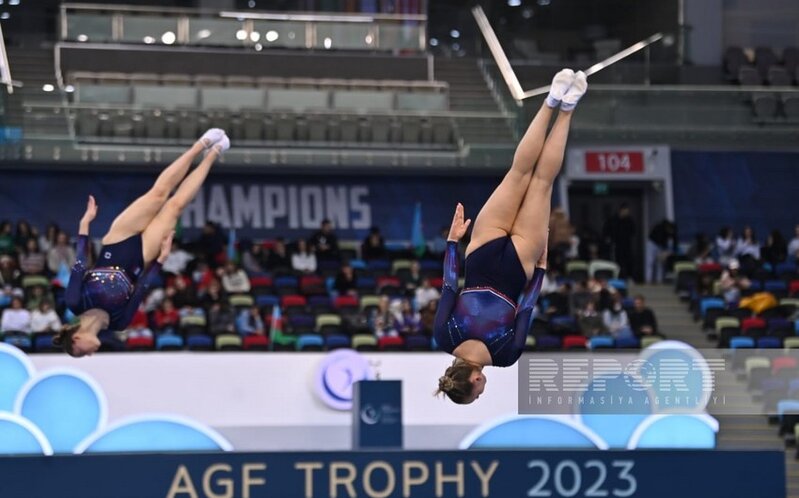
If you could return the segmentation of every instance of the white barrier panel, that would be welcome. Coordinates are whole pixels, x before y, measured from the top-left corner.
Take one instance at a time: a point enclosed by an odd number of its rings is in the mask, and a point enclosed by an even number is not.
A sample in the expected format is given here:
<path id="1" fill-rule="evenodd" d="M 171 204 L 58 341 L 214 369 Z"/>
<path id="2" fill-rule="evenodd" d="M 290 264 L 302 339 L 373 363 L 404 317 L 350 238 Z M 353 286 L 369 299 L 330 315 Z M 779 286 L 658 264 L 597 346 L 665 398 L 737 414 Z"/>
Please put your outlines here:
<path id="1" fill-rule="evenodd" d="M 185 416 L 217 429 L 228 437 L 236 449 L 332 449 L 346 447 L 349 443 L 350 413 L 330 409 L 321 402 L 315 392 L 315 373 L 325 353 L 158 353 L 101 354 L 79 360 L 62 355 L 35 355 L 30 357 L 38 371 L 64 367 L 80 370 L 94 379 L 108 398 L 108 424 L 127 417 L 153 413 Z M 409 446 L 434 448 L 457 447 L 460 437 L 474 427 L 492 418 L 517 413 L 517 368 L 486 368 L 487 388 L 480 400 L 468 406 L 460 406 L 433 396 L 439 378 L 452 359 L 450 355 L 423 353 L 364 353 L 380 379 L 397 379 L 403 382 L 403 415 L 409 437 L 418 441 Z M 298 435 L 306 434 L 306 440 L 300 443 Z M 423 430 L 414 434 L 414 426 Z"/>

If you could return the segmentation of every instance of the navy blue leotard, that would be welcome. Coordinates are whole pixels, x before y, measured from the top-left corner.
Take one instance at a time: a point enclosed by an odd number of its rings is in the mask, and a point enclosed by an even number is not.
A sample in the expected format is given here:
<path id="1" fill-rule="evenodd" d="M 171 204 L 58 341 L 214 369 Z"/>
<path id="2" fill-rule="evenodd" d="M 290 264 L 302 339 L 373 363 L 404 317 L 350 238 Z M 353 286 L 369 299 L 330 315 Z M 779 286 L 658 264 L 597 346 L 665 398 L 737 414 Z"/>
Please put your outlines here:
<path id="1" fill-rule="evenodd" d="M 441 350 L 451 353 L 463 342 L 472 339 L 482 341 L 487 347 L 491 356 L 493 366 L 505 367 L 514 364 L 522 353 L 531 321 L 534 307 L 542 286 L 545 269 L 536 268 L 531 279 L 526 283 L 517 304 L 513 299 L 489 286 L 473 287 L 466 286 L 459 294 L 458 289 L 458 262 L 457 243 L 448 241 L 444 265 L 444 281 L 441 298 L 435 319 L 434 336 Z M 516 264 L 521 266 L 517 259 Z M 504 243 L 510 243 L 509 239 Z"/>
<path id="2" fill-rule="evenodd" d="M 141 277 L 143 262 L 141 246 L 141 236 L 135 236 L 119 243 L 103 247 L 95 267 L 89 270 L 86 265 L 89 240 L 87 235 L 80 235 L 77 242 L 76 259 L 65 295 L 66 305 L 76 316 L 90 309 L 97 308 L 104 310 L 109 314 L 110 322 L 107 330 L 122 330 L 127 327 L 150 287 L 152 277 L 160 271 L 161 264 L 155 261 Z"/>

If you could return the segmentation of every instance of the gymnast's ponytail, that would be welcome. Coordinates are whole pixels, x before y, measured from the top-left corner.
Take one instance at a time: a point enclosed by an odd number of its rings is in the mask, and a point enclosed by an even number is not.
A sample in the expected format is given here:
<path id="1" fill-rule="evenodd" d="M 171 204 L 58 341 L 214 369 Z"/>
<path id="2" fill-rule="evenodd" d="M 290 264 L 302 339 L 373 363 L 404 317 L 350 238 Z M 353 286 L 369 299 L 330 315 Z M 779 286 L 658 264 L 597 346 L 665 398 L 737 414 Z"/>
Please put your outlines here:
<path id="1" fill-rule="evenodd" d="M 57 347 L 60 347 L 69 355 L 74 357 L 72 346 L 72 339 L 74 335 L 80 328 L 80 322 L 69 324 L 65 324 L 52 339 L 52 344 Z"/>
<path id="2" fill-rule="evenodd" d="M 442 393 L 456 404 L 467 404 L 472 402 L 473 385 L 470 379 L 475 366 L 468 363 L 460 359 L 456 359 L 451 366 L 447 368 L 444 375 L 439 378 L 438 388 L 434 394 L 437 396 Z"/>

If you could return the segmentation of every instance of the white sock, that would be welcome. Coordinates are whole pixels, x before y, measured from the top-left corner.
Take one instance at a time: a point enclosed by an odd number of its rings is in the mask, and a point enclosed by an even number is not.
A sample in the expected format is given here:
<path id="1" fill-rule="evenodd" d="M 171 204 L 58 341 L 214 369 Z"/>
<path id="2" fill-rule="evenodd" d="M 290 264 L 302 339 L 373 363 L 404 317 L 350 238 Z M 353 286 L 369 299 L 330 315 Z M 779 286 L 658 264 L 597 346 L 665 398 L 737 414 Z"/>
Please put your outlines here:
<path id="1" fill-rule="evenodd" d="M 561 110 L 566 111 L 573 111 L 581 97 L 585 94 L 588 86 L 586 76 L 584 72 L 578 71 L 571 86 L 563 97 L 561 104 Z"/>
<path id="2" fill-rule="evenodd" d="M 212 146 L 217 151 L 219 155 L 226 151 L 230 148 L 230 142 L 228 137 L 223 133 L 221 138 Z"/>
<path id="3" fill-rule="evenodd" d="M 221 140 L 225 135 L 224 130 L 217 128 L 211 128 L 204 133 L 200 139 L 206 148 L 209 148 Z"/>
<path id="4" fill-rule="evenodd" d="M 546 104 L 551 108 L 555 108 L 559 106 L 565 94 L 571 86 L 574 79 L 574 72 L 570 69 L 563 69 L 554 76 L 549 93 L 546 99 Z"/>

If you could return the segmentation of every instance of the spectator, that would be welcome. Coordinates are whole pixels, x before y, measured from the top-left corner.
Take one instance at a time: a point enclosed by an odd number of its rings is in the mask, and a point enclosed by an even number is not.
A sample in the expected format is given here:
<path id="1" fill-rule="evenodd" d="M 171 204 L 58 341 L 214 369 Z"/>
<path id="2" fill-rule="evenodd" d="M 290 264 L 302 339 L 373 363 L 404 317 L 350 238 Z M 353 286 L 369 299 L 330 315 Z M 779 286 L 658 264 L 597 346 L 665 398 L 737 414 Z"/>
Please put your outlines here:
<path id="1" fill-rule="evenodd" d="M 39 245 L 43 253 L 48 253 L 51 248 L 55 246 L 57 237 L 60 231 L 59 226 L 53 223 L 48 224 L 48 225 L 45 233 L 40 235 L 38 239 Z"/>
<path id="2" fill-rule="evenodd" d="M 172 285 L 168 285 L 165 290 L 165 296 L 173 301 L 174 306 L 183 313 L 189 312 L 198 305 L 197 295 L 188 278 L 183 276 L 179 276 L 174 278 Z"/>
<path id="3" fill-rule="evenodd" d="M 548 305 L 547 309 L 543 311 L 550 316 L 561 316 L 570 314 L 570 309 L 577 309 L 575 308 L 571 308 L 571 298 L 572 284 L 568 282 L 564 282 L 558 286 L 556 291 L 547 295 Z M 584 291 L 585 282 L 575 284 L 575 287 L 581 285 Z"/>
<path id="4" fill-rule="evenodd" d="M 678 243 L 676 225 L 672 222 L 668 220 L 663 220 L 654 226 L 649 235 L 646 246 L 646 266 L 645 277 L 647 283 L 662 283 L 664 270 L 667 258 L 678 251 Z"/>
<path id="5" fill-rule="evenodd" d="M 14 241 L 17 252 L 23 251 L 26 246 L 28 239 L 32 238 L 32 232 L 30 224 L 25 220 L 19 220 L 17 224 L 16 232 Z"/>
<path id="6" fill-rule="evenodd" d="M 374 311 L 374 316 L 372 320 L 372 328 L 374 333 L 378 338 L 388 336 L 397 337 L 398 333 L 395 327 L 395 322 L 393 314 L 390 309 L 390 301 L 389 297 L 384 295 L 380 299 L 378 309 Z"/>
<path id="7" fill-rule="evenodd" d="M 34 333 L 50 333 L 58 331 L 61 327 L 62 323 L 58 315 L 53 308 L 51 302 L 43 300 L 35 310 L 31 314 L 31 331 Z"/>
<path id="8" fill-rule="evenodd" d="M 49 302 L 53 305 L 54 300 L 50 289 L 42 286 L 35 286 L 30 289 L 28 298 L 27 299 L 27 308 L 32 311 L 32 310 L 37 309 L 42 302 Z"/>
<path id="9" fill-rule="evenodd" d="M 641 294 L 634 297 L 634 306 L 629 315 L 630 325 L 635 335 L 639 337 L 658 334 L 658 329 L 656 319 L 654 313 L 650 308 L 646 307 L 645 299 Z"/>
<path id="10" fill-rule="evenodd" d="M 245 294 L 249 292 L 251 288 L 250 282 L 246 272 L 237 266 L 234 262 L 228 261 L 225 265 L 224 269 L 221 273 L 221 278 L 222 286 L 228 294 Z"/>
<path id="11" fill-rule="evenodd" d="M 788 257 L 793 259 L 795 261 L 799 261 L 799 225 L 795 225 L 795 234 L 793 238 L 789 243 L 787 249 Z"/>
<path id="12" fill-rule="evenodd" d="M 364 240 L 361 247 L 361 258 L 365 260 L 369 260 L 385 258 L 387 257 L 387 252 L 383 238 L 378 227 L 374 226 L 370 229 L 368 236 Z"/>
<path id="13" fill-rule="evenodd" d="M 180 316 L 171 299 L 164 299 L 158 309 L 153 314 L 153 324 L 156 331 L 160 333 L 173 333 L 178 329 L 180 322 Z"/>
<path id="14" fill-rule="evenodd" d="M 20 283 L 21 273 L 18 269 L 14 258 L 9 255 L 0 255 L 0 285 L 7 286 L 18 287 Z"/>
<path id="15" fill-rule="evenodd" d="M 726 225 L 720 231 L 716 238 L 715 245 L 718 253 L 719 263 L 726 267 L 729 264 L 730 260 L 734 258 L 736 253 L 736 241 L 732 229 Z"/>
<path id="16" fill-rule="evenodd" d="M 613 300 L 613 305 L 608 309 L 603 312 L 603 322 L 605 327 L 616 339 L 625 338 L 629 338 L 633 336 L 628 316 L 622 305 L 621 294 L 615 294 Z"/>
<path id="17" fill-rule="evenodd" d="M 44 273 L 46 261 L 46 257 L 44 253 L 40 251 L 38 241 L 34 238 L 30 238 L 26 242 L 24 247 L 19 256 L 19 266 L 23 274 L 28 275 L 39 275 Z"/>
<path id="18" fill-rule="evenodd" d="M 246 309 L 242 309 L 239 313 L 236 323 L 237 329 L 240 335 L 265 335 L 266 332 L 263 320 L 260 316 L 259 310 L 257 306 L 253 306 Z"/>
<path id="19" fill-rule="evenodd" d="M 328 219 L 324 219 L 319 230 L 312 235 L 309 241 L 309 244 L 320 260 L 333 260 L 338 259 L 339 255 L 338 241 L 336 236 L 333 231 L 332 222 Z"/>
<path id="20" fill-rule="evenodd" d="M 760 246 L 753 230 L 750 226 L 745 226 L 742 236 L 738 239 L 736 249 L 736 256 L 740 262 L 745 259 L 760 260 Z"/>
<path id="21" fill-rule="evenodd" d="M 241 262 L 242 266 L 248 274 L 254 274 L 263 273 L 266 261 L 265 255 L 261 244 L 250 241 L 244 241 L 240 244 L 242 249 Z"/>
<path id="22" fill-rule="evenodd" d="M 771 233 L 768 237 L 766 243 L 761 250 L 761 258 L 763 262 L 767 262 L 774 268 L 778 264 L 786 261 L 788 256 L 787 243 L 780 231 L 775 229 Z"/>
<path id="23" fill-rule="evenodd" d="M 429 278 L 423 278 L 421 286 L 417 288 L 415 294 L 416 308 L 419 309 L 424 308 L 430 301 L 437 300 L 440 298 L 440 291 L 432 286 Z"/>
<path id="24" fill-rule="evenodd" d="M 297 250 L 291 257 L 292 268 L 296 271 L 306 274 L 311 274 L 316 272 L 317 266 L 317 260 L 315 255 L 311 249 L 310 251 L 305 240 L 299 239 L 297 243 Z"/>
<path id="25" fill-rule="evenodd" d="M 579 244 L 578 245 L 578 259 L 586 261 L 589 261 L 600 258 L 600 236 L 594 231 L 592 227 L 586 225 L 581 227 L 580 231 L 578 233 Z"/>
<path id="26" fill-rule="evenodd" d="M 63 265 L 70 270 L 75 262 L 75 250 L 70 246 L 67 234 L 61 230 L 57 236 L 55 245 L 48 250 L 48 268 L 52 274 L 57 274 Z"/>
<path id="27" fill-rule="evenodd" d="M 544 276 L 542 283 L 541 291 L 540 295 L 545 296 L 549 294 L 557 292 L 559 285 L 558 287 L 557 276 L 558 274 L 553 267 L 548 267 Z"/>
<path id="28" fill-rule="evenodd" d="M 0 321 L 0 332 L 20 332 L 31 333 L 31 314 L 28 310 L 24 308 L 22 298 L 16 296 L 11 299 L 11 306 L 3 311 Z"/>
<path id="29" fill-rule="evenodd" d="M 414 297 L 417 289 L 421 284 L 423 279 L 421 272 L 421 265 L 417 260 L 412 261 L 408 274 L 402 274 L 401 283 L 405 286 L 407 297 Z"/>
<path id="30" fill-rule="evenodd" d="M 201 234 L 196 243 L 199 252 L 203 255 L 210 266 L 215 267 L 217 266 L 220 254 L 222 254 L 227 241 L 219 226 L 209 221 L 203 226 Z"/>
<path id="31" fill-rule="evenodd" d="M 620 279 L 630 278 L 632 274 L 634 256 L 633 251 L 633 240 L 636 234 L 636 226 L 630 214 L 629 204 L 622 203 L 616 215 L 607 220 L 603 229 L 603 233 L 606 240 L 612 247 L 613 258 L 620 268 Z"/>
<path id="32" fill-rule="evenodd" d="M 12 255 L 15 251 L 15 240 L 12 231 L 12 225 L 10 221 L 3 221 L 0 225 L 0 255 Z"/>
<path id="33" fill-rule="evenodd" d="M 394 327 L 401 336 L 419 334 L 421 331 L 421 318 L 419 313 L 414 312 L 409 299 L 405 298 L 400 301 L 399 312 L 395 314 Z"/>
<path id="34" fill-rule="evenodd" d="M 204 308 L 209 309 L 215 304 L 227 304 L 228 300 L 228 297 L 225 291 L 222 287 L 218 279 L 214 278 L 211 281 L 204 292 L 201 299 L 201 303 Z"/>
<path id="35" fill-rule="evenodd" d="M 267 261 L 268 268 L 274 272 L 288 271 L 291 267 L 291 262 L 287 252 L 285 242 L 283 238 L 277 238 L 275 241 L 270 251 Z"/>
<path id="36" fill-rule="evenodd" d="M 148 324 L 147 315 L 141 306 L 135 313 L 131 322 L 126 329 L 125 332 L 128 339 L 148 337 L 153 338 L 153 333 Z"/>
<path id="37" fill-rule="evenodd" d="M 569 309 L 572 314 L 579 315 L 588 305 L 588 303 L 596 303 L 596 297 L 592 294 L 592 290 L 590 289 L 588 281 L 583 281 L 581 282 L 576 282 L 574 286 L 573 292 L 570 293 L 569 305 L 566 311 L 563 315 L 570 314 Z"/>
<path id="38" fill-rule="evenodd" d="M 437 257 L 443 257 L 446 250 L 447 244 L 447 240 L 449 232 L 449 227 L 445 226 L 442 226 L 439 232 L 429 243 L 429 250 L 431 254 Z"/>
<path id="39" fill-rule="evenodd" d="M 353 268 L 349 263 L 345 263 L 335 278 L 333 287 L 339 295 L 350 295 L 357 296 L 357 291 L 356 280 Z"/>
<path id="40" fill-rule="evenodd" d="M 197 291 L 200 293 L 204 292 L 211 282 L 218 279 L 217 275 L 212 270 L 206 261 L 201 259 L 197 263 L 192 273 L 192 281 Z"/>
<path id="41" fill-rule="evenodd" d="M 723 271 L 720 280 L 720 286 L 725 302 L 729 304 L 737 303 L 740 299 L 741 295 L 741 291 L 750 288 L 751 282 L 739 273 L 740 268 L 740 264 L 738 260 L 734 259 L 729 262 L 728 268 Z"/>
<path id="42" fill-rule="evenodd" d="M 170 252 L 162 266 L 162 270 L 166 273 L 176 275 L 182 274 L 186 269 L 188 263 L 194 260 L 194 256 L 190 253 L 184 250 L 176 239 L 173 239 L 172 248 Z"/>
<path id="43" fill-rule="evenodd" d="M 438 300 L 433 300 L 428 302 L 427 306 L 421 308 L 419 312 L 420 316 L 421 332 L 429 336 L 432 335 L 435 322 L 435 317 L 438 305 Z"/>
<path id="44" fill-rule="evenodd" d="M 712 262 L 711 253 L 713 249 L 713 246 L 704 233 L 698 233 L 695 238 L 695 240 L 689 251 L 688 255 L 697 265 Z"/>
<path id="45" fill-rule="evenodd" d="M 208 317 L 208 325 L 209 333 L 214 336 L 222 334 L 233 334 L 237 333 L 236 328 L 236 318 L 234 310 L 230 306 L 225 303 L 218 302 L 214 302 L 209 306 Z"/>
<path id="46" fill-rule="evenodd" d="M 590 336 L 600 335 L 608 332 L 605 328 L 602 316 L 597 312 L 595 303 L 591 300 L 589 300 L 583 309 L 578 311 L 577 315 L 579 327 L 583 335 Z"/>

